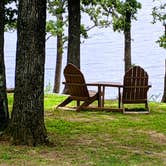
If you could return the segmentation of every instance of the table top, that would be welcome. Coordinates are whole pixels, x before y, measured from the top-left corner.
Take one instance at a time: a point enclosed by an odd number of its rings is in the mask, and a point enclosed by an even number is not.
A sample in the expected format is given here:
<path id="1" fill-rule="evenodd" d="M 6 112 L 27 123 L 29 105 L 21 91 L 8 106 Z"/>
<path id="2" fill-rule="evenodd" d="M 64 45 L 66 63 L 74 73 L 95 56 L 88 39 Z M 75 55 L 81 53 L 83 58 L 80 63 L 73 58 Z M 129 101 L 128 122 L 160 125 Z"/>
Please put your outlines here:
<path id="1" fill-rule="evenodd" d="M 97 81 L 95 82 L 87 83 L 87 85 L 100 86 L 107 86 L 110 87 L 108 86 L 113 87 L 123 87 L 123 84 L 119 82 L 113 82 L 101 81 Z"/>

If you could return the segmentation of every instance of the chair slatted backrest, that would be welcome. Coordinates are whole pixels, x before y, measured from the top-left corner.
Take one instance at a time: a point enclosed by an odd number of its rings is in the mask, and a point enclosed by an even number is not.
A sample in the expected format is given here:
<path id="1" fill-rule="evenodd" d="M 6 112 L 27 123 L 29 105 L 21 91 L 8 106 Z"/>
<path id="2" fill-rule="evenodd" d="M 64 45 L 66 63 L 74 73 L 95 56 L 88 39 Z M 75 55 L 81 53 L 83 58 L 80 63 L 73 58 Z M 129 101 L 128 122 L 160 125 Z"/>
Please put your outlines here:
<path id="1" fill-rule="evenodd" d="M 70 63 L 65 67 L 64 72 L 64 76 L 66 81 L 67 89 L 68 87 L 68 92 L 71 96 L 82 97 L 89 97 L 89 94 L 86 84 L 84 77 L 82 73 L 77 67 Z"/>
<path id="2" fill-rule="evenodd" d="M 145 102 L 147 100 L 148 82 L 148 76 L 147 72 L 143 71 L 145 70 L 139 66 L 135 66 L 131 68 L 125 73 L 124 80 L 123 86 L 124 85 L 123 91 L 122 102 L 125 103 L 136 103 Z"/>

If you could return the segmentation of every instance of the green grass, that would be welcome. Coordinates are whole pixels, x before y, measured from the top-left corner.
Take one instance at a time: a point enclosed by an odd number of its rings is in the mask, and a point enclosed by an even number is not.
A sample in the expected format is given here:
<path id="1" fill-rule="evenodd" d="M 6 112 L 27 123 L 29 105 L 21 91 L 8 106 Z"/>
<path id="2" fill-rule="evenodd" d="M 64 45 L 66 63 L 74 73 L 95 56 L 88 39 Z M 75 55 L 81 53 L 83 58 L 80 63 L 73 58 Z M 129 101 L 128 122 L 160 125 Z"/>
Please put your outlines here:
<path id="1" fill-rule="evenodd" d="M 149 102 L 151 113 L 147 115 L 139 114 L 126 115 L 116 112 L 92 111 L 82 111 L 78 113 L 74 111 L 64 111 L 55 109 L 56 105 L 66 97 L 50 94 L 45 96 L 45 124 L 47 129 L 49 140 L 53 143 L 52 146 L 40 146 L 36 147 L 18 146 L 11 146 L 8 142 L 1 140 L 0 145 L 0 165 L 9 166 L 7 165 L 20 166 L 24 165 L 29 166 L 43 165 L 62 166 L 149 166 L 157 165 L 166 166 L 166 104 L 151 102 Z M 13 96 L 9 94 L 9 108 L 12 109 Z M 115 101 L 111 102 L 107 101 L 106 105 L 112 104 L 116 106 L 117 102 Z"/>

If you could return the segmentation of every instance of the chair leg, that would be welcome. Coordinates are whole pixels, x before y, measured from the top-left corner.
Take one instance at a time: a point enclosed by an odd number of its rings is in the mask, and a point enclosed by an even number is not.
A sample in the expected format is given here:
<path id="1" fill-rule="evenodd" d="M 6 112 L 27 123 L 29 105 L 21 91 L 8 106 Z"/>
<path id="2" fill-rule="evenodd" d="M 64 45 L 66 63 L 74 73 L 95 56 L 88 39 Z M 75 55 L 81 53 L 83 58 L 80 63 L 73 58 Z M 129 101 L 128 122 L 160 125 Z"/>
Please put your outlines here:
<path id="1" fill-rule="evenodd" d="M 145 105 L 146 110 L 149 112 L 150 112 L 148 104 L 148 102 L 146 102 Z"/>
<path id="2" fill-rule="evenodd" d="M 77 100 L 77 107 L 80 106 L 80 102 L 81 101 Z"/>
<path id="3" fill-rule="evenodd" d="M 77 107 L 76 111 L 79 112 L 80 111 L 85 107 L 86 107 L 96 100 L 98 99 L 98 94 L 96 94 L 96 95 L 92 97 L 87 100 L 82 104 L 78 107 Z"/>
<path id="4" fill-rule="evenodd" d="M 72 99 L 69 97 L 66 99 L 55 108 L 62 107 L 64 107 L 65 106 L 73 100 L 74 99 Z"/>
<path id="5" fill-rule="evenodd" d="M 123 114 L 125 114 L 125 108 L 123 102 L 122 105 Z"/>

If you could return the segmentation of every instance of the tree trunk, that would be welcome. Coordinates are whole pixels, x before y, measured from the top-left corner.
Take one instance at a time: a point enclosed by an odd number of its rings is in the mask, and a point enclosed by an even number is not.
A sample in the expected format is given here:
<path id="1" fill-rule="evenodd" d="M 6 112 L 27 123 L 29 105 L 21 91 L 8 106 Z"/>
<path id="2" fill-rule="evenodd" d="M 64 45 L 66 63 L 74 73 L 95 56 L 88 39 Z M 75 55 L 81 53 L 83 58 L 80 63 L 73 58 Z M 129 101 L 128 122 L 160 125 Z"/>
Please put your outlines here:
<path id="1" fill-rule="evenodd" d="M 4 130 L 7 126 L 9 121 L 8 104 L 7 98 L 6 87 L 6 79 L 5 72 L 4 55 L 4 0 L 1 0 L 0 3 L 0 131 Z"/>
<path id="2" fill-rule="evenodd" d="M 166 59 L 165 62 L 165 70 L 164 83 L 164 89 L 163 96 L 161 101 L 164 102 L 166 102 Z"/>
<path id="3" fill-rule="evenodd" d="M 57 54 L 56 65 L 55 74 L 54 85 L 53 92 L 55 93 L 59 93 L 60 89 L 61 75 L 62 62 L 63 46 L 63 38 L 62 40 L 63 35 L 61 31 L 57 36 Z M 57 14 L 57 22 L 58 20 L 63 22 L 63 17 L 61 12 L 58 16 Z"/>
<path id="4" fill-rule="evenodd" d="M 131 66 L 131 34 L 130 30 L 128 31 L 126 31 L 124 35 L 125 41 L 125 56 L 124 54 L 125 58 L 124 57 L 125 60 L 125 73 Z"/>
<path id="5" fill-rule="evenodd" d="M 81 19 L 80 10 L 80 0 L 68 0 L 68 14 L 69 20 L 68 37 L 68 45 L 67 60 L 67 64 L 70 63 L 74 64 L 75 65 L 79 68 L 80 68 L 80 23 Z M 68 89 L 66 85 L 65 86 L 62 93 L 66 94 L 68 93 Z"/>
<path id="6" fill-rule="evenodd" d="M 75 65 L 79 68 L 80 68 L 80 18 L 81 20 L 80 13 L 80 0 L 68 0 L 68 5 L 69 21 L 68 38 L 68 48 L 67 63 L 71 63 Z"/>
<path id="7" fill-rule="evenodd" d="M 40 144 L 45 144 L 47 141 L 47 136 L 46 129 L 44 123 L 44 75 L 45 53 L 45 35 L 46 13 L 46 0 L 33 0 L 29 1 L 25 0 L 20 0 L 19 3 L 18 17 L 17 40 L 16 64 L 15 83 L 15 88 L 14 101 L 12 113 L 11 118 L 11 125 L 9 130 L 11 138 L 12 143 L 14 144 L 34 146 Z"/>
<path id="8" fill-rule="evenodd" d="M 125 73 L 131 66 L 131 13 L 128 11 L 126 11 L 125 22 L 124 34 L 125 46 L 124 52 L 125 68 Z"/>

